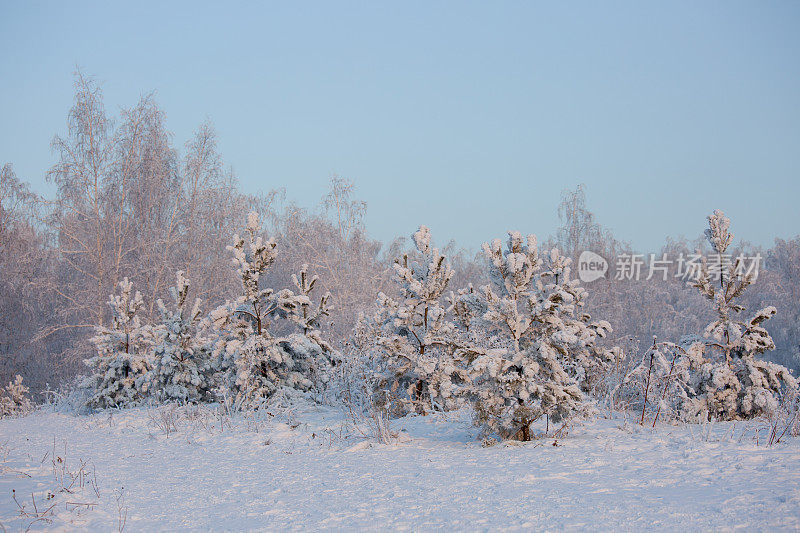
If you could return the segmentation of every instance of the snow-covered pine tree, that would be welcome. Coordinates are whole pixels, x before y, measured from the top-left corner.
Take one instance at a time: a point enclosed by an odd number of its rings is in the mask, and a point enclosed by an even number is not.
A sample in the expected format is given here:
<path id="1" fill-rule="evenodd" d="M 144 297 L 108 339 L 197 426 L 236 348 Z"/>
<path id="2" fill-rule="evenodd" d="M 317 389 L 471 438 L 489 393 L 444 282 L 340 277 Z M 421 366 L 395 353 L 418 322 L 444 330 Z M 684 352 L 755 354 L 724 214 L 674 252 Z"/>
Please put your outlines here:
<path id="1" fill-rule="evenodd" d="M 308 271 L 308 264 L 303 264 L 299 272 L 292 275 L 292 281 L 300 292 L 295 296 L 296 308 L 286 317 L 296 324 L 303 334 L 317 344 L 327 352 L 332 352 L 330 345 L 322 338 L 320 330 L 322 318 L 330 315 L 330 302 L 331 296 L 330 292 L 324 292 L 316 306 L 312 303 L 312 293 L 319 278 L 315 275 L 310 275 Z"/>
<path id="2" fill-rule="evenodd" d="M 424 414 L 436 408 L 443 409 L 452 407 L 456 394 L 455 390 L 464 380 L 466 373 L 452 360 L 453 350 L 451 336 L 454 326 L 448 318 L 444 294 L 454 273 L 446 257 L 436 248 L 431 246 L 431 232 L 425 225 L 411 236 L 420 259 L 411 261 L 407 253 L 394 263 L 395 281 L 400 290 L 400 298 L 396 301 L 382 292 L 378 296 L 378 311 L 374 319 L 380 331 L 377 343 L 384 355 L 384 381 L 382 385 L 387 395 L 386 402 L 395 414 L 419 413 Z"/>
<path id="3" fill-rule="evenodd" d="M 538 398 L 542 391 L 536 378 L 541 369 L 529 350 L 533 313 L 532 303 L 535 299 L 535 277 L 542 265 L 535 235 L 529 235 L 525 241 L 519 232 L 512 231 L 504 251 L 500 238 L 484 244 L 483 249 L 490 262 L 489 271 L 490 284 L 482 288 L 487 308 L 481 316 L 468 319 L 470 309 L 481 309 L 472 299 L 473 292 L 462 293 L 462 323 L 473 323 L 486 330 L 488 341 L 494 345 L 484 350 L 472 362 L 469 369 L 472 381 L 471 396 L 474 403 L 478 422 L 486 433 L 496 433 L 504 439 L 530 440 L 530 424 L 541 415 Z"/>
<path id="4" fill-rule="evenodd" d="M 533 344 L 535 359 L 541 368 L 539 377 L 543 382 L 541 397 L 541 408 L 553 421 L 559 421 L 582 408 L 585 400 L 582 392 L 588 392 L 600 377 L 607 364 L 611 362 L 617 351 L 603 348 L 598 343 L 612 331 L 610 324 L 604 320 L 593 322 L 588 314 L 583 311 L 587 293 L 577 280 L 571 278 L 571 259 L 561 255 L 555 247 L 549 254 L 547 268 L 536 281 L 535 303 L 533 312 L 535 337 Z"/>
<path id="5" fill-rule="evenodd" d="M 208 331 L 211 340 L 210 371 L 207 379 L 208 385 L 213 394 L 221 400 L 235 401 L 237 372 L 236 362 L 246 341 L 253 333 L 251 320 L 236 313 L 236 303 L 228 302 L 211 311 L 206 319 L 202 321 L 201 330 Z"/>
<path id="6" fill-rule="evenodd" d="M 331 369 L 341 363 L 341 355 L 324 337 L 322 332 L 323 318 L 330 316 L 331 306 L 331 293 L 326 290 L 315 304 L 313 292 L 320 277 L 309 273 L 309 265 L 303 264 L 298 272 L 292 275 L 292 280 L 300 293 L 294 294 L 289 291 L 290 299 L 294 300 L 294 304 L 277 307 L 276 316 L 294 323 L 301 333 L 294 333 L 278 340 L 278 348 L 295 362 L 295 371 L 310 377 L 313 387 L 327 386 L 332 377 Z"/>
<path id="7" fill-rule="evenodd" d="M 484 244 L 484 250 L 490 261 L 490 284 L 484 288 L 487 310 L 476 322 L 488 332 L 484 353 L 478 355 L 470 365 L 473 384 L 472 391 L 479 423 L 487 433 L 497 433 L 500 437 L 527 440 L 531 438 L 531 423 L 545 415 L 558 422 L 585 406 L 584 392 L 589 389 L 596 374 L 618 351 L 602 349 L 597 342 L 612 330 L 606 321 L 591 322 L 589 316 L 582 312 L 586 293 L 577 281 L 570 278 L 570 260 L 554 249 L 548 256 L 547 270 L 541 271 L 544 261 L 539 257 L 536 237 L 530 234 L 525 240 L 519 232 L 509 232 L 509 240 L 504 251 L 499 240 Z M 462 305 L 458 315 L 469 315 L 468 309 L 479 309 L 470 291 L 461 294 Z"/>
<path id="8" fill-rule="evenodd" d="M 173 301 L 171 308 L 167 307 L 161 299 L 157 301 L 162 323 L 155 328 L 156 344 L 154 349 L 153 366 L 150 378 L 150 393 L 160 401 L 198 402 L 209 397 L 205 374 L 208 366 L 209 344 L 200 334 L 198 327 L 201 312 L 200 305 L 201 301 L 198 297 L 190 307 L 187 300 L 190 282 L 184 275 L 184 271 L 176 271 L 176 283 L 169 291 Z"/>
<path id="9" fill-rule="evenodd" d="M 690 382 L 694 395 L 683 416 L 689 418 L 708 412 L 708 416 L 723 419 L 749 418 L 774 412 L 785 389 L 797 389 L 797 381 L 785 367 L 759 358 L 764 352 L 775 349 L 775 344 L 762 324 L 777 312 L 771 305 L 758 311 L 750 318 L 743 320 L 738 316 L 746 309 L 736 301 L 753 282 L 753 275 L 747 271 L 740 255 L 725 269 L 724 259 L 734 236 L 730 232 L 730 220 L 718 209 L 708 217 L 709 228 L 704 232 L 716 255 L 719 280 L 712 280 L 707 262 L 703 261 L 698 278 L 691 283 L 705 297 L 713 303 L 717 317 L 705 330 L 706 344 L 705 357 L 695 362 L 694 373 Z"/>
<path id="10" fill-rule="evenodd" d="M 82 382 L 83 386 L 88 389 L 90 397 L 86 404 L 93 408 L 120 407 L 137 403 L 143 399 L 148 389 L 148 374 L 151 368 L 148 353 L 153 343 L 152 327 L 141 324 L 138 314 L 143 306 L 142 295 L 137 291 L 133 293 L 133 284 L 125 277 L 119 284 L 120 295 L 111 295 L 108 303 L 112 313 L 112 321 L 110 327 L 101 326 L 96 328 L 96 334 L 91 340 L 96 349 L 96 354 L 85 361 L 91 373 Z"/>
<path id="11" fill-rule="evenodd" d="M 448 299 L 449 309 L 453 315 L 459 332 L 465 333 L 469 334 L 473 329 L 471 326 L 478 321 L 487 310 L 486 300 L 481 293 L 476 291 L 471 283 L 465 287 L 449 294 Z"/>
<path id="12" fill-rule="evenodd" d="M 277 244 L 273 239 L 265 240 L 259 235 L 261 231 L 257 213 L 251 212 L 247 216 L 246 238 L 234 235 L 234 244 L 227 247 L 234 254 L 233 261 L 241 280 L 242 294 L 233 302 L 229 302 L 211 312 L 210 319 L 221 334 L 214 351 L 219 358 L 216 362 L 220 375 L 221 386 L 225 394 L 230 391 L 235 401 L 240 405 L 251 404 L 260 398 L 270 396 L 277 388 L 279 380 L 271 368 L 283 362 L 274 340 L 266 328 L 274 290 L 270 288 L 262 288 L 258 285 L 261 278 L 275 261 Z"/>
<path id="13" fill-rule="evenodd" d="M 314 310 L 310 295 L 316 282 L 315 278 L 308 278 L 307 267 L 295 276 L 301 295 L 286 289 L 278 291 L 260 286 L 260 280 L 276 259 L 276 242 L 271 239 L 265 241 L 260 235 L 261 231 L 257 213 L 251 212 L 248 216 L 246 239 L 235 235 L 234 245 L 230 246 L 242 285 L 242 294 L 234 301 L 213 311 L 209 317 L 221 334 L 221 339 L 215 343 L 216 365 L 222 375 L 222 385 L 230 387 L 237 405 L 256 407 L 283 386 L 307 391 L 326 379 L 326 368 L 334 362 L 331 347 L 322 340 L 318 327 L 320 318 L 328 313 L 330 296 L 325 294 Z M 273 319 L 284 319 L 299 326 L 305 334 L 292 334 L 285 337 L 276 337 L 268 330 Z"/>
<path id="14" fill-rule="evenodd" d="M 21 375 L 16 375 L 14 380 L 10 381 L 6 387 L 0 391 L 0 418 L 8 416 L 14 416 L 24 414 L 32 408 L 32 404 L 27 395 L 29 389 L 23 383 L 23 379 Z"/>

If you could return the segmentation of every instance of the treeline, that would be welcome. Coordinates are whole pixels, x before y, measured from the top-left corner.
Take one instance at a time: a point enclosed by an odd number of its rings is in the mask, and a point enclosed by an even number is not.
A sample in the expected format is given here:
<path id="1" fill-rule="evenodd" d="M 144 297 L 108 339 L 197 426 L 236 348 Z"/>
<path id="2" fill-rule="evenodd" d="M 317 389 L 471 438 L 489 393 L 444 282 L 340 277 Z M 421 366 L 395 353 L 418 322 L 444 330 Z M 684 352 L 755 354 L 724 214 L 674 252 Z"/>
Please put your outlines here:
<path id="1" fill-rule="evenodd" d="M 365 203 L 357 199 L 352 183 L 334 176 L 315 210 L 304 209 L 286 200 L 279 189 L 256 195 L 243 193 L 218 151 L 212 125 L 203 123 L 180 150 L 165 125 L 165 115 L 151 95 L 111 117 L 104 107 L 102 91 L 92 80 L 78 74 L 75 81 L 75 101 L 68 115 L 66 134 L 53 139 L 55 161 L 45 177 L 55 186 L 54 198 L 41 198 L 5 164 L 0 175 L 0 377 L 5 384 L 20 373 L 34 392 L 59 386 L 88 371 L 84 362 L 98 353 L 89 340 L 115 320 L 108 299 L 127 278 L 142 295 L 141 320 L 154 324 L 162 318 L 158 300 L 169 302 L 177 270 L 190 280 L 186 302 L 200 297 L 205 314 L 224 305 L 241 291 L 242 280 L 231 266 L 231 235 L 243 233 L 247 212 L 257 212 L 265 234 L 276 240 L 280 251 L 260 282 L 269 287 L 290 287 L 305 263 L 309 276 L 319 276 L 317 292 L 330 294 L 330 309 L 319 324 L 334 351 L 347 355 L 359 342 L 359 317 L 373 317 L 378 310 L 377 297 L 398 298 L 402 290 L 393 281 L 395 260 L 415 251 L 404 238 L 387 244 L 370 239 L 364 225 Z M 651 345 L 653 336 L 676 341 L 686 334 L 701 332 L 714 317 L 714 311 L 671 265 L 666 279 L 614 279 L 613 274 L 587 285 L 586 311 L 611 323 L 607 344 L 621 347 L 633 366 Z M 763 355 L 786 366 L 800 370 L 800 236 L 767 249 L 740 244 L 729 253 L 764 257 L 757 280 L 741 300 L 749 310 L 772 305 L 779 311 L 767 325 L 777 348 Z M 634 250 L 601 227 L 587 208 L 583 188 L 565 192 L 558 210 L 560 230 L 542 243 L 542 250 L 555 248 L 576 263 L 583 250 L 598 252 L 612 265 Z M 441 247 L 453 271 L 449 287 L 482 287 L 489 282 L 490 263 L 485 254 L 468 252 L 451 243 Z M 704 239 L 669 241 L 661 251 L 673 257 L 711 251 Z"/>

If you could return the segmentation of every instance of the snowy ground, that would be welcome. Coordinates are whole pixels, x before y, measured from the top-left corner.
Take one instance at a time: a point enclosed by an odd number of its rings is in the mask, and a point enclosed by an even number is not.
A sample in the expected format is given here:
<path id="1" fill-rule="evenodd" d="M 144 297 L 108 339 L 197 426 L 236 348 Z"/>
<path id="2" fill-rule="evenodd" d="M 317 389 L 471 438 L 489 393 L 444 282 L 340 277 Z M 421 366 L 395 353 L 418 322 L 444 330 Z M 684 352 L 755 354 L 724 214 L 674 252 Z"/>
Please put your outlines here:
<path id="1" fill-rule="evenodd" d="M 186 411 L 149 408 L 81 416 L 39 412 L 23 418 L 0 420 L 0 522 L 8 532 L 27 528 L 55 530 L 117 530 L 123 520 L 125 531 L 322 529 L 419 530 L 454 528 L 466 530 L 506 529 L 511 530 L 704 530 L 712 529 L 798 530 L 800 526 L 800 440 L 792 439 L 771 448 L 755 440 L 757 424 L 723 424 L 643 429 L 621 419 L 584 422 L 554 446 L 552 438 L 524 444 L 482 447 L 465 413 L 443 416 L 411 417 L 393 424 L 400 437 L 394 445 L 382 445 L 363 438 L 338 410 L 304 403 L 258 416 L 224 418 L 205 407 L 188 417 Z M 178 416 L 177 431 L 164 431 L 172 416 Z"/>

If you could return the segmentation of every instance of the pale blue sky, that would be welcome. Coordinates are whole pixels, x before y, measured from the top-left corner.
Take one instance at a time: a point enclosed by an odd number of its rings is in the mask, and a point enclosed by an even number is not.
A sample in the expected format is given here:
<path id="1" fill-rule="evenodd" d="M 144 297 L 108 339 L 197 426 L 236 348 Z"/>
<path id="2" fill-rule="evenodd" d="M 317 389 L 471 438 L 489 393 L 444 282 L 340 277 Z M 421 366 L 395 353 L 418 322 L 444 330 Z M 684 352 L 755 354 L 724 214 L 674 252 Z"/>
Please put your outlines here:
<path id="1" fill-rule="evenodd" d="M 437 243 L 453 238 L 471 248 L 512 228 L 547 236 L 557 225 L 556 209 L 562 189 L 586 182 L 590 207 L 618 236 L 646 252 L 659 247 L 667 235 L 699 235 L 707 212 L 720 207 L 731 216 L 737 236 L 762 244 L 800 233 L 800 2 L 413 2 L 204 3 L 200 2 L 2 2 L 0 14 L 0 162 L 13 162 L 19 176 L 44 192 L 44 172 L 55 161 L 48 144 L 55 133 L 63 132 L 72 98 L 72 73 L 76 65 L 102 82 L 109 111 L 134 104 L 140 94 L 154 90 L 179 147 L 207 116 L 216 124 L 221 152 L 248 191 L 285 186 L 288 196 L 309 207 L 317 203 L 332 172 L 351 178 L 369 205 L 368 226 L 373 236 L 386 240 L 411 233 L 420 222 L 431 226 Z"/>

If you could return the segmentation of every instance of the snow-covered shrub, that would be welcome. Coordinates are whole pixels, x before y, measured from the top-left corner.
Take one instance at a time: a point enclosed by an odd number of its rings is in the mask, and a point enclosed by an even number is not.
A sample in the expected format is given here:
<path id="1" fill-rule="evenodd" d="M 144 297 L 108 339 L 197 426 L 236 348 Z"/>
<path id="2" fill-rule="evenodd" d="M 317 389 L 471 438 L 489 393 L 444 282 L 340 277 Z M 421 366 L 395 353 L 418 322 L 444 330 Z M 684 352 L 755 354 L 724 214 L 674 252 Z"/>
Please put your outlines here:
<path id="1" fill-rule="evenodd" d="M 276 243 L 273 239 L 265 240 L 260 236 L 260 226 L 257 213 L 249 213 L 246 238 L 234 236 L 234 245 L 230 246 L 242 285 L 242 293 L 236 300 L 218 308 L 210 314 L 210 321 L 219 333 L 213 351 L 214 365 L 219 374 L 219 386 L 232 397 L 237 405 L 255 407 L 271 396 L 282 386 L 306 391 L 323 384 L 327 379 L 328 367 L 335 363 L 337 357 L 329 345 L 322 338 L 318 328 L 321 317 L 328 314 L 330 296 L 326 293 L 315 306 L 310 295 L 318 278 L 308 276 L 308 267 L 304 265 L 300 272 L 292 278 L 300 293 L 285 289 L 277 291 L 260 287 L 260 280 L 276 259 Z M 282 319 L 294 324 L 303 332 L 281 337 L 274 336 L 270 331 L 271 320 Z"/>
<path id="2" fill-rule="evenodd" d="M 483 332 L 484 343 L 473 348 L 469 366 L 472 381 L 471 396 L 475 404 L 478 422 L 487 433 L 496 433 L 503 439 L 530 440 L 531 424 L 544 415 L 557 422 L 585 409 L 587 393 L 597 373 L 618 352 L 601 348 L 597 342 L 612 330 L 606 321 L 593 322 L 582 310 L 587 292 L 570 278 L 570 259 L 562 256 L 554 249 L 548 254 L 546 268 L 539 255 L 536 237 L 530 234 L 525 240 L 519 232 L 510 232 L 505 250 L 499 238 L 482 247 L 490 262 L 490 284 L 483 288 L 485 306 L 476 302 L 474 291 L 462 291 L 457 308 L 460 321 Z M 482 315 L 474 314 L 486 308 Z"/>
<path id="3" fill-rule="evenodd" d="M 381 292 L 378 296 L 378 310 L 373 321 L 377 326 L 377 344 L 385 358 L 382 362 L 384 378 L 380 384 L 386 395 L 385 402 L 395 414 L 420 413 L 452 408 L 458 403 L 457 390 L 467 377 L 463 366 L 454 359 L 455 352 L 452 340 L 454 326 L 448 315 L 445 292 L 454 273 L 447 260 L 437 248 L 432 247 L 430 230 L 422 225 L 412 236 L 419 258 L 411 261 L 407 253 L 394 263 L 395 280 L 400 290 L 400 297 L 397 301 Z"/>
<path id="4" fill-rule="evenodd" d="M 363 312 L 359 312 L 355 325 L 348 339 L 344 344 L 339 363 L 331 371 L 331 381 L 327 391 L 329 395 L 328 400 L 333 403 L 342 405 L 346 410 L 365 412 L 375 406 L 386 406 L 386 398 L 382 385 L 386 379 L 382 371 L 385 367 L 385 356 L 382 350 L 376 343 L 381 333 L 372 316 L 368 316 Z"/>
<path id="5" fill-rule="evenodd" d="M 694 366 L 702 359 L 703 343 L 688 337 L 679 345 L 668 342 L 658 342 L 654 337 L 652 346 L 648 349 L 638 363 L 625 377 L 619 388 L 619 396 L 625 402 L 626 406 L 636 413 L 641 413 L 640 422 L 651 419 L 655 425 L 656 419 L 667 420 L 678 418 L 685 409 L 692 389 L 689 384 Z"/>
<path id="6" fill-rule="evenodd" d="M 173 306 L 169 309 L 160 298 L 157 302 L 162 322 L 154 328 L 156 343 L 153 354 L 153 368 L 150 375 L 150 393 L 160 401 L 197 402 L 208 398 L 209 393 L 206 374 L 209 361 L 209 342 L 202 336 L 198 327 L 201 311 L 199 298 L 189 308 L 187 299 L 190 283 L 181 270 L 176 275 L 176 285 L 170 288 L 170 294 L 173 300 Z"/>
<path id="7" fill-rule="evenodd" d="M 345 345 L 340 363 L 333 369 L 329 400 L 340 406 L 347 415 L 353 427 L 365 437 L 372 438 L 382 443 L 389 443 L 393 437 L 390 427 L 390 414 L 385 387 L 386 381 L 386 355 L 377 344 L 377 340 L 380 336 L 379 328 L 372 317 L 368 317 L 362 312 L 358 316 L 354 329 Z"/>
<path id="8" fill-rule="evenodd" d="M 148 375 L 152 367 L 148 355 L 153 344 L 153 332 L 150 326 L 141 324 L 138 314 L 143 306 L 142 295 L 137 291 L 133 293 L 133 284 L 126 278 L 119 283 L 120 295 L 112 295 L 108 303 L 112 312 L 112 321 L 110 326 L 97 326 L 95 335 L 91 340 L 96 349 L 96 354 L 85 361 L 91 373 L 82 381 L 82 386 L 88 390 L 90 395 L 87 405 L 93 408 L 120 407 L 140 402 L 148 392 Z"/>
<path id="9" fill-rule="evenodd" d="M 8 416 L 14 416 L 24 414 L 32 408 L 32 404 L 27 394 L 29 390 L 23 383 L 23 377 L 17 374 L 14 379 L 8 383 L 4 389 L 0 390 L 0 418 Z"/>
<path id="10" fill-rule="evenodd" d="M 90 411 L 86 404 L 92 391 L 82 387 L 82 383 L 85 378 L 82 376 L 77 376 L 69 382 L 60 384 L 57 388 L 42 391 L 43 400 L 42 404 L 44 409 L 56 413 L 60 413 L 72 415 L 86 413 Z"/>
<path id="11" fill-rule="evenodd" d="M 769 424 L 770 434 L 767 444 L 770 446 L 778 444 L 786 437 L 798 437 L 800 433 L 800 394 L 798 394 L 798 389 L 791 389 L 781 398 L 781 402 L 778 408 L 766 418 Z"/>

